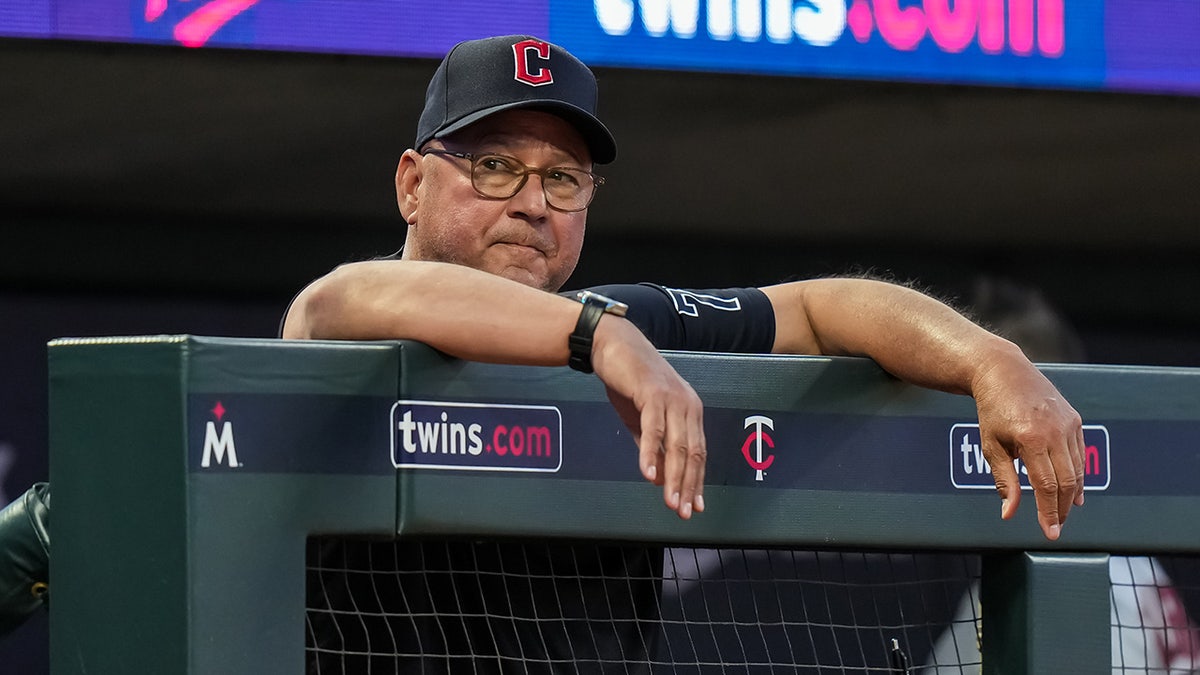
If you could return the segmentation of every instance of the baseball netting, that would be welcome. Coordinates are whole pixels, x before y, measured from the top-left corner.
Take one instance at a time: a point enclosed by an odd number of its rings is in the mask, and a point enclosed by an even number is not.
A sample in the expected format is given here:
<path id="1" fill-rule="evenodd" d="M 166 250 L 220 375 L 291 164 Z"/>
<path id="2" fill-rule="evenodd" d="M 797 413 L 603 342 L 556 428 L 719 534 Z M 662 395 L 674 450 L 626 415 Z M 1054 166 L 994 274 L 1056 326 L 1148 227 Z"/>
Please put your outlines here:
<path id="1" fill-rule="evenodd" d="M 675 548 L 539 542 L 473 541 L 390 542 L 327 538 L 310 540 L 308 551 L 307 660 L 309 673 L 681 673 L 699 675 L 722 673 L 881 673 L 979 674 L 980 670 L 979 556 L 967 554 L 887 553 Z M 1173 584 L 1155 558 L 1113 556 L 1111 566 L 1114 673 L 1168 675 L 1190 673 L 1200 665 L 1200 642 L 1180 598 L 1197 590 Z"/>

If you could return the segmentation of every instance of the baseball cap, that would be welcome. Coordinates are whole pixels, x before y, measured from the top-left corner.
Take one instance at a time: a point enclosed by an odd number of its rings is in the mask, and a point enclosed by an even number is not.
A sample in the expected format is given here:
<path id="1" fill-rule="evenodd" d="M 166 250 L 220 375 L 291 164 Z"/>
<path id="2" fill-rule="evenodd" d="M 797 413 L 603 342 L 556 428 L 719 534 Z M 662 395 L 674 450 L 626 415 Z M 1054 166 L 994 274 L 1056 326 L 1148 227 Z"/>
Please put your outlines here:
<path id="1" fill-rule="evenodd" d="M 425 105 L 418 124 L 415 148 L 419 149 L 431 139 L 442 137 L 498 112 L 519 108 L 541 110 L 557 115 L 573 125 L 585 140 L 595 163 L 604 164 L 615 160 L 616 145 L 612 134 L 596 116 L 597 86 L 595 76 L 587 66 L 563 48 L 529 35 L 511 35 L 461 42 L 451 49 L 436 71 L 427 90 Z"/>

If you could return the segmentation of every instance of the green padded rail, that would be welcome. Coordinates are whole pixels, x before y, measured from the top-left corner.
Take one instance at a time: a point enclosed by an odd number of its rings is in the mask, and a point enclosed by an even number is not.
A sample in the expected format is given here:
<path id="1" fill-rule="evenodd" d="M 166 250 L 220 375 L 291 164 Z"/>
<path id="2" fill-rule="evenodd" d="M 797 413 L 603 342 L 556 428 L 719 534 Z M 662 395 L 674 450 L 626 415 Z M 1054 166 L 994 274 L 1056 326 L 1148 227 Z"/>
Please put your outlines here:
<path id="1" fill-rule="evenodd" d="M 1091 444 L 1086 507 L 1073 510 L 1060 542 L 1041 539 L 1030 492 L 1013 522 L 999 521 L 999 502 L 971 449 L 972 400 L 904 385 L 862 359 L 668 353 L 668 358 L 705 400 L 709 459 L 705 493 L 708 511 L 685 523 L 666 511 L 659 490 L 639 479 L 633 442 L 612 411 L 599 380 L 564 369 L 462 363 L 410 342 L 348 343 L 156 336 L 54 341 L 50 348 L 51 476 L 55 492 L 50 665 L 55 675 L 98 673 L 258 674 L 303 672 L 304 542 L 312 534 L 395 536 L 498 536 L 639 541 L 704 545 L 971 550 L 985 552 L 986 612 L 985 664 L 1005 663 L 1005 673 L 1042 672 L 1057 660 L 1031 630 L 1050 625 L 1091 647 L 1072 652 L 1080 673 L 1108 669 L 1107 576 L 1095 572 L 1107 552 L 1196 552 L 1200 545 L 1200 497 L 1192 483 L 1200 465 L 1200 372 L 1187 369 L 1047 366 L 1043 369 L 1083 415 Z"/>

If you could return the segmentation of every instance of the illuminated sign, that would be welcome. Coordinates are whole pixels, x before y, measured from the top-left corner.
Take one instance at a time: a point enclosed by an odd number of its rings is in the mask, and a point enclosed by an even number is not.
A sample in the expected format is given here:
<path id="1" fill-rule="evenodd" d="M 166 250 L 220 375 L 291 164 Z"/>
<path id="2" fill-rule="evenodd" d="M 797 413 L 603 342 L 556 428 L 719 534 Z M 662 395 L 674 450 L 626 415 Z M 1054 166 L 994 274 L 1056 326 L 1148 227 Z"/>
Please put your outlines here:
<path id="1" fill-rule="evenodd" d="M 959 489 L 996 489 L 990 465 L 984 457 L 978 424 L 955 424 L 950 431 L 950 475 L 953 486 Z M 1084 490 L 1107 490 L 1111 481 L 1111 458 L 1108 429 L 1102 425 L 1084 425 Z M 1022 490 L 1031 490 L 1027 469 L 1019 458 L 1013 462 Z"/>
<path id="2" fill-rule="evenodd" d="M 430 468 L 491 471 L 556 472 L 562 467 L 562 416 L 557 408 L 549 406 L 465 403 L 401 400 L 393 406 L 391 416 L 392 433 L 391 456 L 395 468 Z"/>
<path id="3" fill-rule="evenodd" d="M 1200 94 L 1200 15 L 1194 0 L 515 0 L 460 0 L 453 3 L 373 0 L 0 0 L 0 36 L 107 40 L 207 46 L 428 57 L 440 58 L 457 41 L 491 35 L 529 33 L 562 45 L 591 65 L 833 77 Z"/>
<path id="4" fill-rule="evenodd" d="M 460 40 L 501 34 L 528 33 L 547 35 L 547 0 L 512 0 L 502 3 L 485 0 L 457 0 L 453 3 L 375 0 L 0 0 L 0 36 L 104 40 L 184 45 L 407 56 L 440 57 Z"/>
<path id="5" fill-rule="evenodd" d="M 1105 62 L 1103 4 L 1073 0 L 815 0 L 806 3 L 789 0 L 597 0 L 593 3 L 551 0 L 551 34 L 587 62 L 604 65 L 681 68 L 741 72 L 1094 88 L 1103 84 Z"/>

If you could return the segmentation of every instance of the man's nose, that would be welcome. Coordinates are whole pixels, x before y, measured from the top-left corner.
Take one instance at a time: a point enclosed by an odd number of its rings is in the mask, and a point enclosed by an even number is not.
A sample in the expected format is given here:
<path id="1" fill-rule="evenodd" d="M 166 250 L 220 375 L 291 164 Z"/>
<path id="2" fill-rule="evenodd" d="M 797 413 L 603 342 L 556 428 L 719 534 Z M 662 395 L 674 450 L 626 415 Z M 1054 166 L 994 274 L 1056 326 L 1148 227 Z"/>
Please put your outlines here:
<path id="1" fill-rule="evenodd" d="M 546 215 L 548 208 L 541 175 L 530 172 L 525 183 L 517 193 L 509 199 L 510 209 L 514 215 L 521 214 L 531 218 L 540 219 Z"/>

